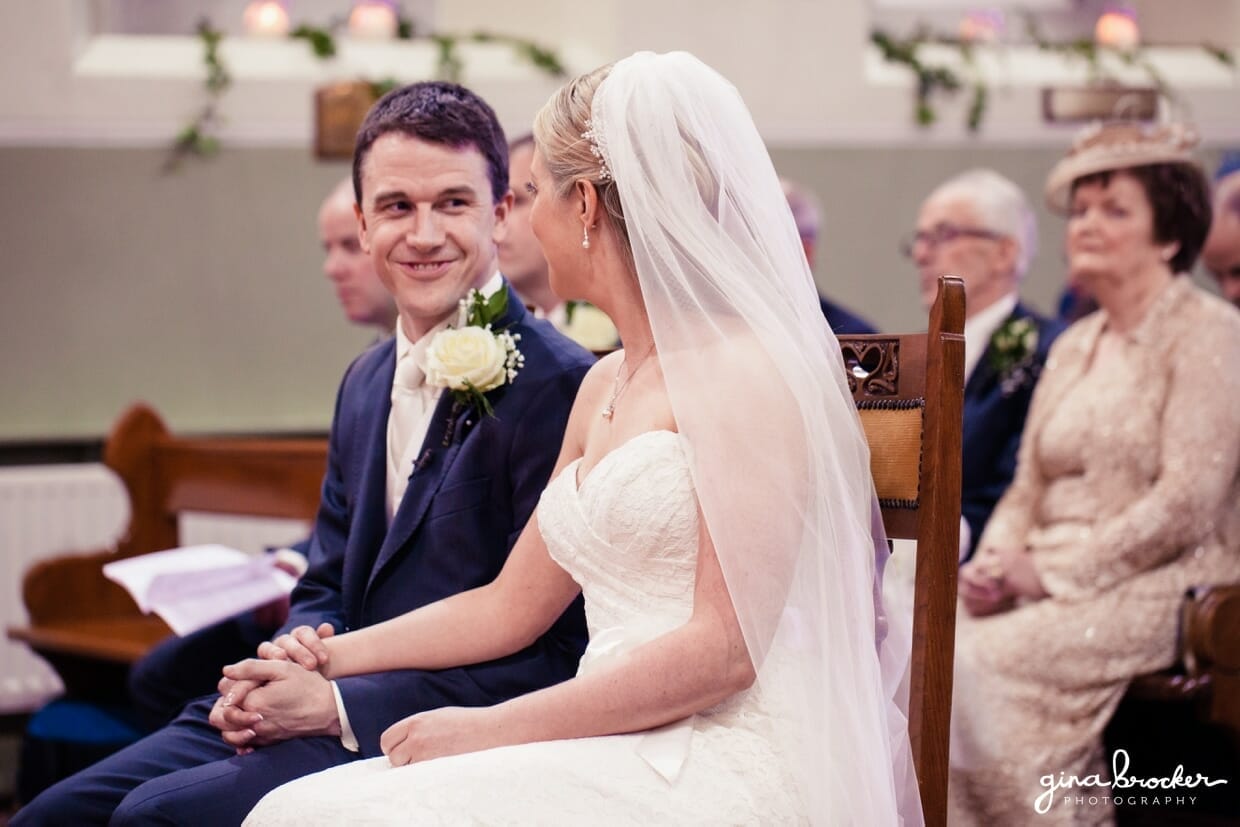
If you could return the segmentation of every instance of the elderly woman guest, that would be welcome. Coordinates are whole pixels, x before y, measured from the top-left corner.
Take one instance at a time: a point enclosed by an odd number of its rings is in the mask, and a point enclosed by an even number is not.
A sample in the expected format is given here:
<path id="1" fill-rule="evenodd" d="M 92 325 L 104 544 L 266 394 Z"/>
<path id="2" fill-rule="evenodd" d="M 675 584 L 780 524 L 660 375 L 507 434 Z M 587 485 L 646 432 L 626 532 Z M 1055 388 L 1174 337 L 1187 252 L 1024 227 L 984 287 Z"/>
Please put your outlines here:
<path id="1" fill-rule="evenodd" d="M 1240 317 L 1222 301 L 1196 288 L 1187 276 L 1210 227 L 1209 186 L 1188 153 L 1196 137 L 1179 126 L 1152 128 L 1116 124 L 1087 131 L 1048 177 L 1047 196 L 1052 208 L 1068 214 L 1066 245 L 1071 275 L 1097 297 L 1101 311 L 1073 325 L 1055 343 L 1029 412 L 1015 479 L 991 517 L 974 560 L 962 569 L 952 764 L 952 824 L 1111 823 L 1109 757 L 1102 754 L 1101 732 L 1132 677 L 1168 666 L 1174 661 L 1177 607 L 1189 586 L 1236 579 L 1240 561 Z M 1046 778 L 1087 780 L 1085 789 L 1054 790 Z"/>

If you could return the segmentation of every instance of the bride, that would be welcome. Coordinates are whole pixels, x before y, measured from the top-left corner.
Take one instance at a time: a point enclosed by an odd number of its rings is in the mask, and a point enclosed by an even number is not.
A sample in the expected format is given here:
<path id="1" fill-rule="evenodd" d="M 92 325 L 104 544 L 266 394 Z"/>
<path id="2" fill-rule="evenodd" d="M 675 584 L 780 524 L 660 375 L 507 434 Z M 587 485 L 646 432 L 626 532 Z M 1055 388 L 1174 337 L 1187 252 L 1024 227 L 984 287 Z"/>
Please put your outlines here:
<path id="1" fill-rule="evenodd" d="M 580 388 L 556 470 L 532 519 L 495 582 L 370 628 L 320 640 L 307 626 L 264 648 L 269 657 L 315 657 L 329 677 L 405 668 L 434 669 L 489 660 L 518 650 L 544 630 L 580 591 L 584 596 L 591 641 L 574 679 L 489 708 L 439 708 L 399 721 L 382 736 L 385 758 L 362 761 L 294 781 L 268 794 L 245 821 L 252 825 L 387 821 L 391 823 L 744 823 L 891 824 L 922 822 L 903 712 L 893 697 L 908 651 L 875 603 L 883 554 L 866 446 L 846 385 L 838 346 L 821 318 L 811 277 L 776 174 L 746 108 L 732 85 L 688 53 L 638 54 L 574 80 L 555 94 L 536 119 L 532 218 L 557 294 L 594 303 L 615 321 L 627 349 L 597 362 Z"/>

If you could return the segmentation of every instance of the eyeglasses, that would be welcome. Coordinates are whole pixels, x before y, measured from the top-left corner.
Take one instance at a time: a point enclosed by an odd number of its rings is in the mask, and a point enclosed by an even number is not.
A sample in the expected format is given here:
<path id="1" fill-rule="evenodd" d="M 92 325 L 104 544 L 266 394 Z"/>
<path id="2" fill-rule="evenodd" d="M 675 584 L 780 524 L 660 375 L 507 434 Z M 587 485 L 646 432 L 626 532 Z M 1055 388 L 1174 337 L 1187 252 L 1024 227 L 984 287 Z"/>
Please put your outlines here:
<path id="1" fill-rule="evenodd" d="M 919 230 L 905 238 L 901 243 L 900 250 L 907 257 L 913 257 L 915 246 L 920 243 L 932 249 L 944 244 L 964 237 L 997 240 L 1003 238 L 1002 234 L 989 230 L 978 228 L 961 227 L 950 224 L 940 224 L 929 230 Z"/>

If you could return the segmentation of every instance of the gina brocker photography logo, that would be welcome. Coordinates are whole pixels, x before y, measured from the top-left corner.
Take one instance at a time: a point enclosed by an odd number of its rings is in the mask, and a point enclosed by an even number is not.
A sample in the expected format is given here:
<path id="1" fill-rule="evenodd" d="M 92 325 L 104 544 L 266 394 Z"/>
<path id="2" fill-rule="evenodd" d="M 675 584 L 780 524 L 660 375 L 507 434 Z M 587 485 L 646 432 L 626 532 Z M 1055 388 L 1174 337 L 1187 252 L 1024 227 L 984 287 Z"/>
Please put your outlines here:
<path id="1" fill-rule="evenodd" d="M 1227 779 L 1213 779 L 1200 773 L 1191 773 L 1185 770 L 1182 764 L 1177 766 L 1170 776 L 1141 777 L 1129 774 L 1129 757 L 1126 750 L 1116 749 L 1112 756 L 1112 771 L 1110 781 L 1098 773 L 1080 777 L 1063 773 L 1043 775 L 1039 781 L 1044 791 L 1035 798 L 1034 807 L 1037 813 L 1046 815 L 1054 805 L 1056 800 L 1062 796 L 1063 804 L 1070 807 L 1111 803 L 1115 805 L 1142 806 L 1178 806 L 1194 804 L 1196 799 L 1193 790 L 1228 784 Z M 1110 793 L 1098 793 L 1099 789 L 1109 789 Z"/>

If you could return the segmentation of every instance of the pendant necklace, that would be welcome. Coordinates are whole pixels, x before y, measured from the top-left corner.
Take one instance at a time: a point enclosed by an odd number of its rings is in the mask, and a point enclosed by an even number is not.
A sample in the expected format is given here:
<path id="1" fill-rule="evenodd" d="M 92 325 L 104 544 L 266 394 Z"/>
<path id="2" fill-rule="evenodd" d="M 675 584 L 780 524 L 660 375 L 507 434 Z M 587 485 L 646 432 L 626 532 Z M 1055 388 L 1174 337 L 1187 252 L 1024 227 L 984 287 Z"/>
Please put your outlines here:
<path id="1" fill-rule="evenodd" d="M 610 421 L 613 415 L 617 401 L 637 373 L 649 359 L 654 351 L 654 343 L 631 371 L 624 381 L 620 382 L 620 370 L 618 370 L 613 385 L 613 391 L 608 403 L 601 413 L 602 417 Z M 621 369 L 627 362 L 627 358 L 622 362 Z"/>

